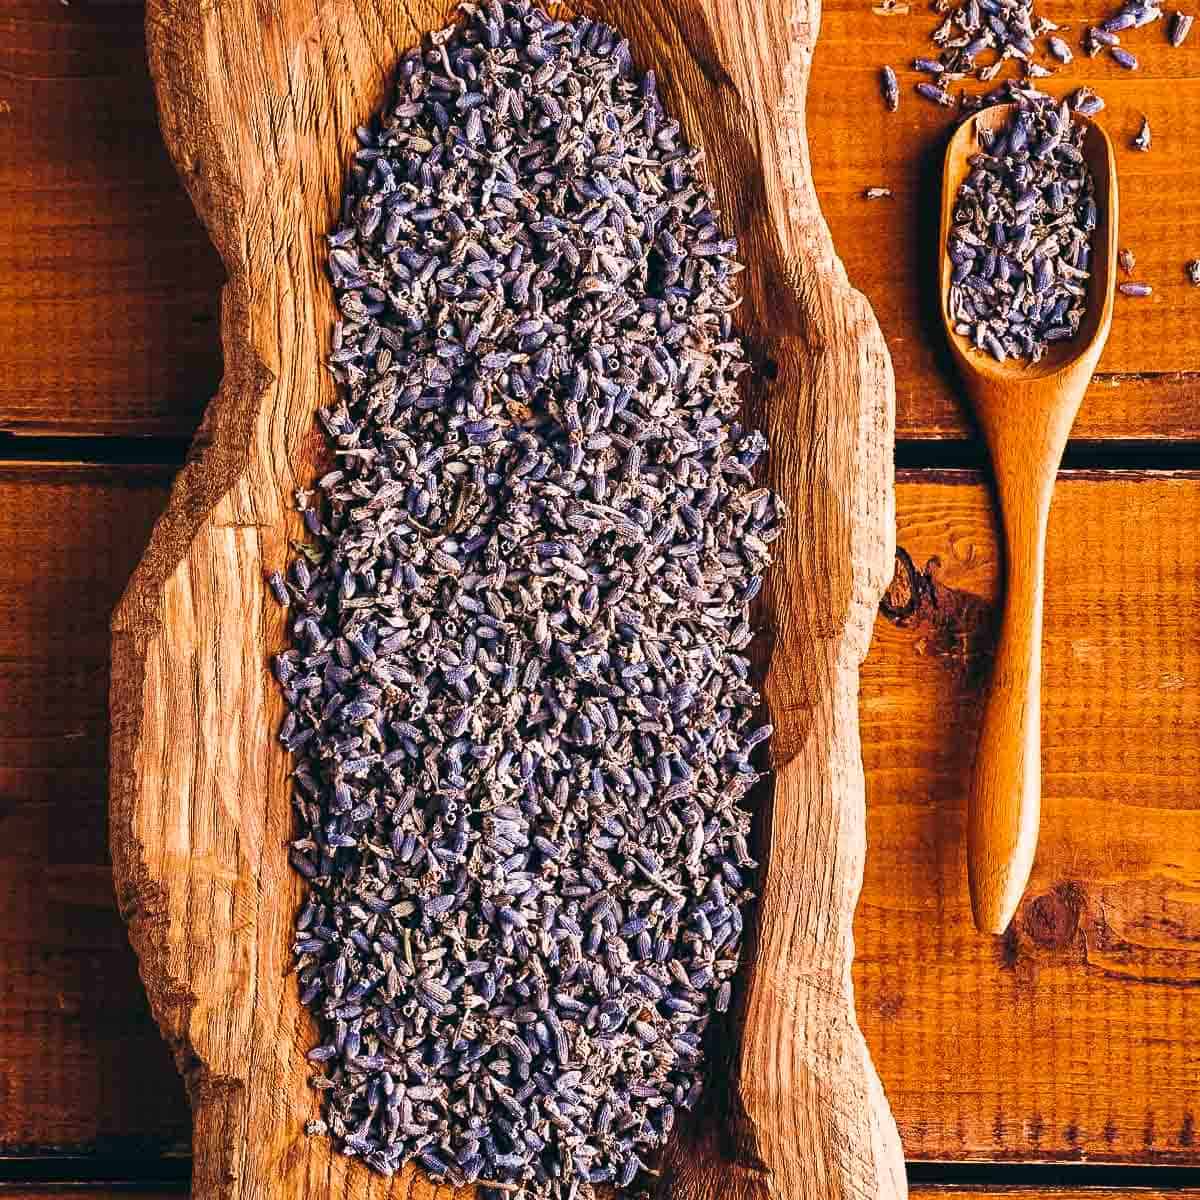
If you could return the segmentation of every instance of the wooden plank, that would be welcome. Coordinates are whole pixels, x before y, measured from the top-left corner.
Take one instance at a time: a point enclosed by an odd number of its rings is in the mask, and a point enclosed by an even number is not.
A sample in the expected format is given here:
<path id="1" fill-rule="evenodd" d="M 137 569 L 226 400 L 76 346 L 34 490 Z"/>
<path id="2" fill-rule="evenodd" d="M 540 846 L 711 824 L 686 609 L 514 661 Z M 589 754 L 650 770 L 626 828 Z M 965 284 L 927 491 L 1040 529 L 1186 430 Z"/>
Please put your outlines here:
<path id="1" fill-rule="evenodd" d="M 59 1200 L 68 1193 L 74 1196 L 86 1196 L 88 1200 L 176 1200 L 188 1194 L 187 1189 L 146 1191 L 139 1188 L 105 1185 L 93 1186 L 86 1178 L 73 1182 L 56 1186 L 39 1187 L 7 1186 L 2 1189 L 5 1200 Z"/>
<path id="2" fill-rule="evenodd" d="M 927 483 L 903 476 L 898 489 L 899 542 L 922 570 L 935 555 L 936 616 L 926 602 L 906 629 L 881 618 L 864 672 L 861 703 L 868 790 L 867 879 L 856 925 L 858 1010 L 896 1113 L 909 1157 L 929 1159 L 1104 1159 L 1137 1162 L 1198 1162 L 1192 1124 L 1200 1102 L 1194 1031 L 1200 1012 L 1200 912 L 1197 908 L 1200 774 L 1200 636 L 1195 631 L 1200 478 L 1068 476 L 1059 490 L 1051 528 L 1045 697 L 1046 813 L 1030 902 L 1006 941 L 982 939 L 971 931 L 962 850 L 962 811 L 995 576 L 994 542 L 985 491 L 973 477 L 950 473 Z M 156 1145 L 187 1139 L 189 1125 L 181 1087 L 150 1019 L 114 907 L 104 846 L 106 617 L 164 499 L 161 473 L 59 467 L 0 469 L 0 775 L 0 1039 L 5 1051 L 0 1067 L 0 1151 L 23 1145 L 85 1146 L 124 1137 Z"/>
<path id="3" fill-rule="evenodd" d="M 0 1152 L 31 1146 L 96 1147 L 132 1138 L 149 1148 L 173 1144 L 188 1137 L 188 1115 L 181 1085 L 151 1017 L 136 974 L 136 963 L 115 908 L 106 836 L 108 616 L 165 500 L 163 471 L 37 466 L 0 471 L 0 741 L 0 1046 Z"/>
<path id="4" fill-rule="evenodd" d="M 0 391 L 0 432 L 57 433 L 189 434 L 220 380 L 217 316 L 221 268 L 168 159 L 158 130 L 142 35 L 143 7 L 133 0 L 71 5 L 9 0 L 0 16 L 0 188 L 5 208 L 0 230 L 0 358 L 5 368 Z"/>
<path id="5" fill-rule="evenodd" d="M 898 544 L 915 565 L 888 593 L 893 619 L 880 617 L 862 679 L 861 713 L 869 808 L 866 880 L 856 923 L 856 984 L 860 1016 L 900 1126 L 907 1156 L 919 1159 L 1106 1159 L 1133 1162 L 1195 1162 L 1200 1065 L 1194 1032 L 1200 1013 L 1200 639 L 1196 632 L 1196 585 L 1200 575 L 1200 476 L 1065 476 L 1057 490 L 1049 534 L 1043 706 L 1044 806 L 1039 854 L 1027 900 L 1005 938 L 980 937 L 971 926 L 964 867 L 964 806 L 986 668 L 996 579 L 995 532 L 987 493 L 975 478 L 953 474 L 934 479 L 905 476 L 898 487 Z"/>
<path id="6" fill-rule="evenodd" d="M 938 325 L 935 272 L 941 155 L 952 128 L 952 115 L 914 95 L 911 59 L 930 52 L 929 35 L 940 19 L 923 0 L 914 0 L 908 16 L 876 16 L 863 0 L 831 0 L 824 9 L 809 98 L 810 111 L 823 114 L 812 130 L 814 180 L 835 241 L 852 281 L 868 295 L 887 338 L 896 371 L 899 438 L 964 436 L 970 427 Z M 1124 72 L 1106 57 L 1090 60 L 1081 55 L 1046 86 L 1056 94 L 1089 82 L 1105 97 L 1108 106 L 1101 119 L 1119 147 L 1122 243 L 1136 252 L 1138 276 L 1156 287 L 1151 300 L 1121 299 L 1099 373 L 1083 405 L 1074 433 L 1081 438 L 1194 438 L 1200 428 L 1193 398 L 1200 379 L 1200 292 L 1185 279 L 1184 262 L 1200 255 L 1200 166 L 1190 150 L 1200 132 L 1200 40 L 1193 38 L 1178 51 L 1168 47 L 1160 25 L 1123 36 L 1143 62 L 1138 73 Z M 1066 37 L 1076 48 L 1081 28 L 1114 8 L 1102 0 L 1079 4 L 1050 0 L 1037 10 L 1074 28 Z M 900 72 L 902 90 L 900 112 L 887 114 L 880 97 L 878 71 L 887 62 Z M 1155 133 L 1152 151 L 1145 155 L 1128 148 L 1145 112 Z M 892 188 L 894 199 L 867 202 L 862 191 L 877 184 Z M 1113 379 L 1166 374 L 1166 379 Z"/>
<path id="7" fill-rule="evenodd" d="M 8 367 L 0 391 L 0 430 L 35 433 L 190 434 L 220 375 L 216 320 L 221 269 L 169 165 L 158 131 L 143 46 L 142 5 L 135 0 L 93 5 L 10 0 L 0 21 L 0 183 L 7 214 L 0 229 L 0 358 Z M 922 1 L 907 17 L 876 17 L 858 0 L 826 4 L 810 90 L 810 109 L 823 115 L 811 131 L 814 178 L 837 246 L 855 283 L 867 292 L 888 338 L 896 368 L 900 438 L 961 437 L 970 427 L 933 326 L 932 281 L 939 148 L 950 130 L 947 115 L 913 96 L 907 72 L 900 113 L 888 116 L 879 101 L 876 71 L 884 60 L 902 68 L 925 47 L 934 18 Z M 1183 282 L 1182 262 L 1200 251 L 1200 207 L 1194 204 L 1200 168 L 1187 157 L 1200 121 L 1200 40 L 1170 51 L 1156 26 L 1128 39 L 1144 60 L 1141 72 L 1122 76 L 1103 60 L 1078 60 L 1061 77 L 1064 86 L 1094 81 L 1108 98 L 1107 126 L 1129 134 L 1142 110 L 1150 114 L 1156 143 L 1148 156 L 1125 151 L 1120 162 L 1124 223 L 1141 271 L 1159 290 L 1152 302 L 1122 304 L 1111 343 L 1075 428 L 1080 438 L 1196 438 L 1200 425 L 1194 400 L 1200 368 L 1200 295 Z M 859 198 L 863 187 L 882 183 L 894 188 L 896 200 L 868 204 Z M 1081 28 L 1084 19 L 1062 0 L 1044 10 Z M 1108 10 L 1090 0 L 1089 17 Z"/>

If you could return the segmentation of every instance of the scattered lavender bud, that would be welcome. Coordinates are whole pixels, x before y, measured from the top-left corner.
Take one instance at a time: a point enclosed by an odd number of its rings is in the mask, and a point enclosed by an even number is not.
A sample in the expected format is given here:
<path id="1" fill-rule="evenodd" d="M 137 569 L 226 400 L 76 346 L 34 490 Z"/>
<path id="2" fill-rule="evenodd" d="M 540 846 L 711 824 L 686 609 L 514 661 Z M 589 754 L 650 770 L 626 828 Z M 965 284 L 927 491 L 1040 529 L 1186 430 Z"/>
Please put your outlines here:
<path id="1" fill-rule="evenodd" d="M 943 63 L 936 60 L 922 57 L 917 57 L 913 63 L 913 68 L 918 71 L 934 75 L 941 75 L 946 69 Z"/>
<path id="2" fill-rule="evenodd" d="M 1132 297 L 1147 297 L 1153 294 L 1153 288 L 1147 284 L 1136 282 L 1123 282 L 1118 285 L 1118 290 L 1123 294 Z"/>
<path id="3" fill-rule="evenodd" d="M 1069 99 L 1070 106 L 1077 112 L 1085 116 L 1094 116 L 1105 108 L 1105 101 L 1090 88 L 1085 86 L 1076 90 Z"/>
<path id="4" fill-rule="evenodd" d="M 1129 70 L 1137 70 L 1139 66 L 1139 61 L 1135 55 L 1121 47 L 1111 47 L 1110 54 L 1115 61 L 1123 68 Z"/>
<path id="5" fill-rule="evenodd" d="M 1102 32 L 1113 34 L 1135 27 L 1137 23 L 1137 14 L 1129 9 L 1124 9 L 1114 16 L 1107 19 L 1099 26 Z"/>
<path id="6" fill-rule="evenodd" d="M 881 69 L 881 83 L 883 95 L 888 111 L 893 112 L 898 110 L 900 97 L 898 79 L 892 67 L 884 65 Z"/>
<path id="7" fill-rule="evenodd" d="M 864 193 L 864 198 L 868 200 L 873 200 L 885 198 L 891 198 L 893 194 L 890 188 L 882 187 L 868 187 Z"/>
<path id="8" fill-rule="evenodd" d="M 1132 276 L 1135 266 L 1136 260 L 1133 252 L 1127 248 L 1119 249 L 1118 256 L 1118 262 L 1120 266 L 1126 274 Z"/>
<path id="9" fill-rule="evenodd" d="M 1188 262 L 1186 267 L 1191 285 L 1200 287 L 1200 259 L 1195 259 Z"/>
<path id="10" fill-rule="evenodd" d="M 1073 61 L 1074 55 L 1065 40 L 1057 36 L 1050 36 L 1047 43 L 1049 50 L 1053 57 L 1063 64 L 1069 64 Z"/>
<path id="11" fill-rule="evenodd" d="M 915 91 L 924 98 L 942 106 L 948 107 L 954 104 L 953 98 L 942 88 L 935 84 L 927 82 L 920 82 L 915 85 Z"/>
<path id="12" fill-rule="evenodd" d="M 1150 150 L 1152 141 L 1150 125 L 1147 118 L 1143 117 L 1142 125 L 1138 133 L 1134 138 L 1132 142 L 1133 146 L 1140 151 L 1146 152 Z"/>
<path id="13" fill-rule="evenodd" d="M 1168 39 L 1171 46 L 1177 48 L 1181 46 L 1187 38 L 1195 17 L 1177 10 L 1172 16 L 1168 28 Z"/>

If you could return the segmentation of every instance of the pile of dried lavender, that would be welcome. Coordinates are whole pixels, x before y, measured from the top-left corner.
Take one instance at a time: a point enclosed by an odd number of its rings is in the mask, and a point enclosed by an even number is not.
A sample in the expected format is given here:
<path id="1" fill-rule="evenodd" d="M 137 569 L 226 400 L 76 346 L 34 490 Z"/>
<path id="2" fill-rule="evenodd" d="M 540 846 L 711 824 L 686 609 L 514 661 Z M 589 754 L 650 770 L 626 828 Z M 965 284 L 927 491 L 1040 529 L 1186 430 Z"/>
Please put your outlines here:
<path id="1" fill-rule="evenodd" d="M 1000 361 L 1012 356 L 1038 362 L 1049 344 L 1073 337 L 1084 311 L 1090 270 L 1090 238 L 1098 220 L 1092 178 L 1081 151 L 1083 127 L 1072 121 L 1070 104 L 1057 105 L 1049 96 L 1026 92 L 1017 94 L 1018 107 L 1008 125 L 997 133 L 979 129 L 980 148 L 956 199 L 948 250 L 953 266 L 949 305 L 957 332 Z"/>
<path id="2" fill-rule="evenodd" d="M 750 757 L 771 731 L 755 724 L 748 613 L 783 517 L 778 498 L 751 479 L 765 439 L 735 423 L 743 352 L 732 326 L 737 265 L 691 151 L 657 99 L 654 75 L 634 75 L 626 42 L 600 22 L 553 20 L 524 0 L 492 0 L 403 58 L 395 97 L 375 125 L 364 129 L 329 261 L 341 311 L 331 361 L 342 399 L 320 414 L 336 460 L 304 515 L 315 540 L 272 585 L 289 610 L 292 646 L 273 661 L 290 709 L 279 736 L 293 755 L 300 830 L 290 860 L 311 884 L 295 933 L 303 1002 L 319 1016 L 325 1123 L 339 1148 L 388 1174 L 410 1159 L 454 1183 L 478 1181 L 542 1196 L 588 1195 L 594 1183 L 627 1184 L 697 1096 L 705 1026 L 728 1003 L 749 887 L 745 793 L 758 776 Z"/>

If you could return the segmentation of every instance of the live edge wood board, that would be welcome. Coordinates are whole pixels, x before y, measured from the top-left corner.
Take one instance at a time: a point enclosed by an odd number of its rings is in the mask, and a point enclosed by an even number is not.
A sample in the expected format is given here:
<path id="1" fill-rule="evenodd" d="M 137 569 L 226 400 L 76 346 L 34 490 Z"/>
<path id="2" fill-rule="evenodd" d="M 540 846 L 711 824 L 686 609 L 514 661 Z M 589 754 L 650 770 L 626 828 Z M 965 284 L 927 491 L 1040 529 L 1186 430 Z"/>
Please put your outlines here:
<path id="1" fill-rule="evenodd" d="M 320 446 L 312 418 L 333 387 L 322 367 L 333 312 L 318 245 L 332 222 L 354 127 L 378 107 L 399 53 L 452 16 L 451 0 L 339 0 L 319 5 L 288 0 L 156 0 L 147 7 L 147 40 L 166 144 L 228 272 L 221 317 L 226 376 L 113 622 L 111 842 L 119 896 L 154 1013 L 185 1074 L 194 1109 L 195 1195 L 221 1197 L 432 1194 L 422 1179 L 383 1180 L 302 1131 L 317 1109 L 304 1053 L 314 1036 L 289 973 L 290 928 L 299 890 L 285 860 L 290 823 L 286 760 L 272 737 L 282 711 L 264 664 L 284 636 L 281 613 L 264 595 L 263 572 L 285 562 L 287 538 L 300 536 L 290 497 L 312 475 Z M 757 369 L 747 405 L 771 438 L 770 477 L 792 512 L 762 603 L 766 697 L 775 722 L 773 798 L 763 799 L 766 858 L 760 908 L 741 981 L 738 1044 L 711 1093 L 733 1095 L 726 1114 L 693 1126 L 667 1154 L 658 1183 L 663 1195 L 895 1200 L 905 1189 L 898 1137 L 852 1012 L 850 927 L 863 867 L 863 785 L 856 717 L 857 679 L 879 597 L 892 572 L 892 377 L 886 349 L 866 302 L 849 287 L 817 205 L 810 178 L 802 107 L 820 10 L 815 0 L 605 0 L 585 7 L 629 33 L 636 62 L 657 68 L 668 105 L 707 152 L 710 175 L 749 266 L 741 321 Z"/>

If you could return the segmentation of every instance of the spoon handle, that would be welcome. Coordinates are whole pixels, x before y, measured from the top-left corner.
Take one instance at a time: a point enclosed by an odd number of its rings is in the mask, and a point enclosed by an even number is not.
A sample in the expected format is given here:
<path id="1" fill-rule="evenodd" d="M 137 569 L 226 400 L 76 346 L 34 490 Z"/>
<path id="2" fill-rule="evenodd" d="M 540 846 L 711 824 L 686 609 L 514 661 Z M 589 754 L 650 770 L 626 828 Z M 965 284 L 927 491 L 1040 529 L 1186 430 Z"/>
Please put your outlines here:
<path id="1" fill-rule="evenodd" d="M 1005 588 L 1000 632 L 977 749 L 968 807 L 967 848 L 969 886 L 975 925 L 981 932 L 1004 933 L 1014 916 L 1031 871 L 1037 844 L 1040 809 L 1041 660 L 1045 546 L 1050 507 L 1057 471 L 1080 400 L 1095 361 L 1081 363 L 1075 376 L 1025 384 L 1021 390 L 996 393 L 988 381 L 976 379 L 970 390 L 990 450 L 1002 524 L 1005 559 Z"/>
<path id="2" fill-rule="evenodd" d="M 1008 569 L 1003 614 L 990 688 L 979 737 L 968 809 L 968 877 L 975 925 L 981 932 L 1004 933 L 1016 912 L 1032 868 L 1038 837 L 1040 809 L 1040 690 L 1045 538 L 1049 500 L 1049 490 L 1042 505 L 1032 496 L 1014 512 L 1002 499 Z"/>

